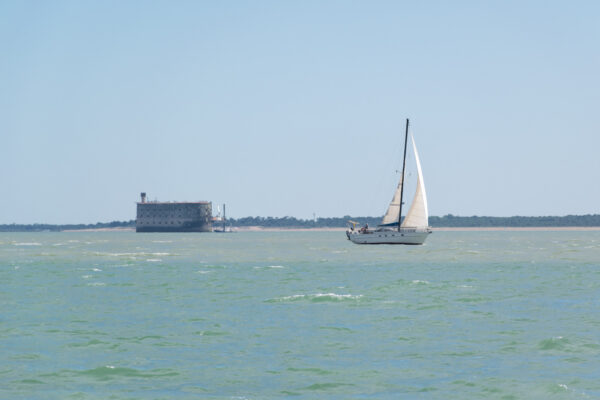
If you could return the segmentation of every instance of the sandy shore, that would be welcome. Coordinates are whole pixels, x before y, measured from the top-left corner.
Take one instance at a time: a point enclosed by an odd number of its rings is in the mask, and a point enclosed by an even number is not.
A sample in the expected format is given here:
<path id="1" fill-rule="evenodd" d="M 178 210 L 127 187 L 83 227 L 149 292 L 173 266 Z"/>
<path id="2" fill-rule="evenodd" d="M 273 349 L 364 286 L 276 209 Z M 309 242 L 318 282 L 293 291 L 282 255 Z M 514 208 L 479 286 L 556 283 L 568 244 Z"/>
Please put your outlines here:
<path id="1" fill-rule="evenodd" d="M 326 228 L 295 228 L 273 227 L 249 226 L 247 227 L 237 227 L 233 229 L 236 231 L 243 232 L 252 231 L 256 232 L 260 231 L 267 232 L 280 232 L 291 231 L 289 232 L 304 231 L 324 232 L 333 231 L 344 231 L 348 228 L 324 227 Z"/>
<path id="2" fill-rule="evenodd" d="M 600 227 L 439 227 L 437 228 L 432 228 L 433 231 L 600 231 Z"/>
<path id="3" fill-rule="evenodd" d="M 501 231 L 600 231 L 600 227 L 439 227 L 431 229 L 434 231 Z M 328 228 L 274 228 L 254 226 L 246 227 L 233 228 L 239 232 L 246 231 L 263 231 L 267 232 L 288 231 L 344 231 L 348 228 L 336 228 L 332 227 Z"/>

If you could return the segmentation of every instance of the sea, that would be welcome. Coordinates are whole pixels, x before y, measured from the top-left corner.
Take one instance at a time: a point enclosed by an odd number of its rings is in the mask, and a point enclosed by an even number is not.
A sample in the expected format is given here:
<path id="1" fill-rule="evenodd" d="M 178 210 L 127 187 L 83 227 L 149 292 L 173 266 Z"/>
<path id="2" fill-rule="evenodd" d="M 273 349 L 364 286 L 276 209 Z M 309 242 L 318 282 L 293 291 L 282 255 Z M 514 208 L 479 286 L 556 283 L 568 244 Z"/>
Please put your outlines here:
<path id="1" fill-rule="evenodd" d="M 0 399 L 533 399 L 600 399 L 600 231 L 569 231 L 435 231 L 423 246 L 359 246 L 347 241 L 344 232 L 238 232 L 223 234 L 138 234 L 131 232 L 0 233 Z"/>

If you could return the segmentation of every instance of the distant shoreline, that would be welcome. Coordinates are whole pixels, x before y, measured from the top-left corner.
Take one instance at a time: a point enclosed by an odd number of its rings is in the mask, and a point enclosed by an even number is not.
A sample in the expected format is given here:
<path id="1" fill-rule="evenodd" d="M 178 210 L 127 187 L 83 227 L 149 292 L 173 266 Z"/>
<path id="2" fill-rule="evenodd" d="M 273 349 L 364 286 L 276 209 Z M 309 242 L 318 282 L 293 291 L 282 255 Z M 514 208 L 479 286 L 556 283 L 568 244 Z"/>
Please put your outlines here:
<path id="1" fill-rule="evenodd" d="M 133 227 L 114 227 L 112 228 L 94 228 L 72 229 L 68 229 L 57 231 L 60 232 L 135 232 L 135 228 Z"/>
<path id="2" fill-rule="evenodd" d="M 432 227 L 433 232 L 472 231 L 600 231 L 600 227 L 580 227 L 574 226 L 572 227 Z M 244 227 L 234 227 L 234 232 L 343 232 L 348 228 L 334 227 L 308 228 L 295 228 L 250 226 Z M 62 230 L 61 232 L 135 232 L 135 228 L 127 227 L 122 228 L 118 227 L 114 228 L 95 228 Z"/>
<path id="3" fill-rule="evenodd" d="M 600 214 L 531 217 L 523 216 L 501 217 L 479 216 L 463 217 L 449 214 L 444 216 L 429 216 L 429 224 L 437 231 L 505 231 L 512 230 L 516 231 L 529 230 L 537 231 L 550 230 L 589 230 L 594 231 L 600 229 Z M 322 217 L 311 219 L 300 219 L 293 217 L 254 217 L 232 218 L 228 219 L 228 225 L 239 231 L 344 231 L 350 220 L 359 226 L 367 225 L 374 227 L 381 223 L 381 217 L 352 217 L 347 215 L 343 217 Z M 134 231 L 136 226 L 136 220 L 122 221 L 100 222 L 93 224 L 43 224 L 39 223 L 31 224 L 0 224 L 0 232 L 62 231 L 67 232 L 81 231 L 86 232 L 109 231 Z"/>

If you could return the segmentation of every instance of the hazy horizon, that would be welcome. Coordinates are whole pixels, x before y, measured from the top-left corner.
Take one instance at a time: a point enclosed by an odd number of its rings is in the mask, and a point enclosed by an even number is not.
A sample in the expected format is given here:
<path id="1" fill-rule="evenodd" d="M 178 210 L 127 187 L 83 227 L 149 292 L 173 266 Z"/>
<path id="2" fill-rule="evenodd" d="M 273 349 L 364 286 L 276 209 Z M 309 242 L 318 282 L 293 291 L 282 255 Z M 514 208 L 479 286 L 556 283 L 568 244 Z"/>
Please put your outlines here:
<path id="1" fill-rule="evenodd" d="M 596 111 L 600 98 L 599 2 L 585 1 L 570 3 L 536 1 L 487 3 L 457 2 L 412 3 L 379 1 L 364 3 L 336 1 L 289 3 L 285 2 L 175 3 L 57 1 L 44 3 L 8 1 L 0 4 L 0 47 L 5 62 L 0 64 L 0 161 L 1 177 L 0 224 L 66 224 L 135 219 L 135 205 L 141 191 L 162 201 L 212 200 L 214 207 L 225 202 L 230 217 L 261 216 L 309 218 L 333 215 L 383 215 L 397 183 L 405 119 L 409 117 L 419 150 L 431 215 L 488 216 L 556 216 L 598 214 L 600 194 L 600 114 Z"/>

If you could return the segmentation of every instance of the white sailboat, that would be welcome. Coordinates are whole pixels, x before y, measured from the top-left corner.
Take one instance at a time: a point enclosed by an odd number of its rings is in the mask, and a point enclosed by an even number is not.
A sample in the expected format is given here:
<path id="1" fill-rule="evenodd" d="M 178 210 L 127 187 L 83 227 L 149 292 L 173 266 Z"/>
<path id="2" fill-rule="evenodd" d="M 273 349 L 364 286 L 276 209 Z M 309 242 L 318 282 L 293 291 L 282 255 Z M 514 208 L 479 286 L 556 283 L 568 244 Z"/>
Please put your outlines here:
<path id="1" fill-rule="evenodd" d="M 428 224 L 428 211 L 426 193 L 421 166 L 414 138 L 411 133 L 412 145 L 418 173 L 416 191 L 411 205 L 404 219 L 402 219 L 402 213 L 404 181 L 409 122 L 407 118 L 406 125 L 404 152 L 402 174 L 394 195 L 381 224 L 374 229 L 363 228 L 356 230 L 354 224 L 346 233 L 348 239 L 357 244 L 394 244 L 421 245 L 432 231 Z"/>

